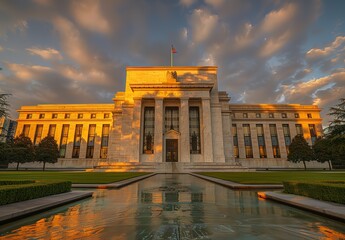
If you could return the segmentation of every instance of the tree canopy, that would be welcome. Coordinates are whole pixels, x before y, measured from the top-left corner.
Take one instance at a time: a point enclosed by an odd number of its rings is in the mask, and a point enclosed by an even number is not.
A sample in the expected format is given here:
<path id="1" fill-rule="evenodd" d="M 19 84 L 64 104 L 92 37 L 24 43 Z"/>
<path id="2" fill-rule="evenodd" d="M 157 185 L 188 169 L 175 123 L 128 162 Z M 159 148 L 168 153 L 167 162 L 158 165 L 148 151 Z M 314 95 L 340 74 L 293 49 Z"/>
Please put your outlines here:
<path id="1" fill-rule="evenodd" d="M 0 93 L 0 117 L 1 117 L 5 116 L 4 117 L 8 116 L 8 110 L 9 104 L 7 100 L 8 96 L 10 96 L 10 94 L 8 94 Z"/>
<path id="2" fill-rule="evenodd" d="M 34 161 L 35 158 L 33 145 L 31 139 L 28 137 L 26 137 L 22 134 L 14 139 L 13 142 L 7 152 L 7 156 L 10 163 L 11 162 L 17 163 L 17 171 L 20 163 L 24 163 Z"/>
<path id="3" fill-rule="evenodd" d="M 41 140 L 41 141 L 35 150 L 36 150 L 36 160 L 40 162 L 43 162 L 43 170 L 45 170 L 45 164 L 48 163 L 56 163 L 58 159 L 59 156 L 58 145 L 56 141 L 53 137 L 49 136 L 48 136 Z"/>
<path id="4" fill-rule="evenodd" d="M 314 156 L 313 151 L 306 141 L 303 136 L 299 135 L 296 135 L 293 139 L 289 147 L 288 161 L 296 163 L 298 163 L 302 161 L 304 165 L 304 169 L 306 170 L 306 161 L 310 161 L 313 160 Z"/>

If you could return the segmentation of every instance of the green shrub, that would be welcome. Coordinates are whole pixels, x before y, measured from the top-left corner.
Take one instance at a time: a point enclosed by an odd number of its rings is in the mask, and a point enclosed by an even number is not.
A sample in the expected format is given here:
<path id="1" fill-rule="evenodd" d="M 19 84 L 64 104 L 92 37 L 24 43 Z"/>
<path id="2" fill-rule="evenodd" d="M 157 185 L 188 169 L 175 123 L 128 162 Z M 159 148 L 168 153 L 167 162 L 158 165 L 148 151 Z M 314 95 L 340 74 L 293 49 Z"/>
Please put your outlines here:
<path id="1" fill-rule="evenodd" d="M 35 183 L 35 181 L 33 180 L 0 180 L 0 186 L 5 185 L 17 185 L 26 184 Z"/>
<path id="2" fill-rule="evenodd" d="M 0 186 L 0 205 L 3 205 L 16 202 L 28 200 L 47 196 L 71 191 L 71 182 L 65 181 L 63 182 L 42 182 L 28 183 L 20 185 L 4 185 Z"/>
<path id="3" fill-rule="evenodd" d="M 284 188 L 284 192 L 293 194 L 300 195 L 316 199 L 326 201 L 337 202 L 335 203 L 345 204 L 345 181 L 335 181 L 313 182 L 304 182 L 290 181 L 288 182 L 283 182 Z"/>

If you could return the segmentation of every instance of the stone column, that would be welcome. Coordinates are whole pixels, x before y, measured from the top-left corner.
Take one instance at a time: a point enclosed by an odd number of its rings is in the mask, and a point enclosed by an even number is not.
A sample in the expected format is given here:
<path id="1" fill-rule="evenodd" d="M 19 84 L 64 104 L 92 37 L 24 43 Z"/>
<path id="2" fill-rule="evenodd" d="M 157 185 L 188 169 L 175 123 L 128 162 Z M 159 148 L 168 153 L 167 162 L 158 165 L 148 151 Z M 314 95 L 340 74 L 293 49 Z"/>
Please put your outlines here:
<path id="1" fill-rule="evenodd" d="M 190 151 L 189 132 L 189 107 L 188 98 L 181 98 L 181 102 L 180 121 L 180 130 L 181 134 L 180 143 L 181 155 L 180 153 L 181 158 L 180 162 L 190 162 Z"/>
<path id="2" fill-rule="evenodd" d="M 213 103 L 212 105 L 211 103 L 211 116 L 212 132 L 213 152 L 213 162 L 225 162 L 224 150 L 223 135 L 222 123 L 221 108 L 221 104 L 217 103 Z"/>
<path id="3" fill-rule="evenodd" d="M 139 162 L 140 160 L 140 138 L 141 118 L 141 98 L 134 98 L 133 118 L 132 123 L 132 149 L 132 155 L 130 161 L 133 162 Z"/>
<path id="4" fill-rule="evenodd" d="M 211 115 L 210 102 L 210 98 L 203 98 L 202 101 L 202 125 L 203 141 L 202 150 L 204 158 L 204 162 L 213 162 L 213 151 L 212 132 Z"/>
<path id="5" fill-rule="evenodd" d="M 281 158 L 287 159 L 285 158 L 287 158 L 287 154 L 285 142 L 283 129 L 282 124 L 277 124 L 277 131 L 279 146 Z"/>
<path id="6" fill-rule="evenodd" d="M 74 142 L 74 138 L 75 134 L 76 124 L 70 124 L 69 128 L 67 144 L 66 149 L 65 158 L 72 158 L 72 154 Z"/>
<path id="7" fill-rule="evenodd" d="M 87 143 L 88 139 L 89 125 L 90 124 L 87 124 L 83 123 L 82 130 L 81 140 L 80 147 L 80 151 L 79 158 L 86 158 Z"/>
<path id="8" fill-rule="evenodd" d="M 267 156 L 267 158 L 272 158 L 270 159 L 274 158 L 273 155 L 273 150 L 272 146 L 271 135 L 269 127 L 269 125 L 270 124 L 266 123 L 264 124 L 263 124 L 265 140 Z"/>
<path id="9" fill-rule="evenodd" d="M 101 140 L 102 135 L 103 125 L 102 123 L 97 123 L 96 126 L 95 134 L 94 145 L 94 149 L 93 158 L 95 159 L 99 159 L 100 157 Z"/>
<path id="10" fill-rule="evenodd" d="M 239 158 L 242 159 L 246 159 L 246 155 L 245 148 L 244 140 L 243 123 L 241 122 L 239 123 L 237 123 L 237 134 L 238 142 L 239 154 Z"/>
<path id="11" fill-rule="evenodd" d="M 223 112 L 222 115 L 222 122 L 223 136 L 224 148 L 225 160 L 226 162 L 230 162 L 232 161 L 233 151 L 233 142 L 231 134 L 231 129 L 232 127 L 230 117 L 230 113 L 226 112 Z"/>
<path id="12" fill-rule="evenodd" d="M 258 143 L 258 138 L 257 133 L 256 124 L 250 124 L 250 128 L 251 138 L 253 153 L 253 158 L 257 159 L 260 158 L 259 148 Z"/>
<path id="13" fill-rule="evenodd" d="M 161 98 L 155 98 L 155 120 L 154 139 L 154 161 L 157 162 L 163 162 L 163 99 Z"/>

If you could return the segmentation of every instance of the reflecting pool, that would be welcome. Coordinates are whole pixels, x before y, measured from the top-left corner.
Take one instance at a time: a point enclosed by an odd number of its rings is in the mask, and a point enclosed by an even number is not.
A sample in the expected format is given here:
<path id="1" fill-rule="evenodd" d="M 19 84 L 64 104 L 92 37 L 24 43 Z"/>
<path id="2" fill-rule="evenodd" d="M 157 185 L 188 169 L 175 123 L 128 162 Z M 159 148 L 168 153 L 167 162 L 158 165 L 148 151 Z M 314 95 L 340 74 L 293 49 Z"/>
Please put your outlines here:
<path id="1" fill-rule="evenodd" d="M 160 174 L 117 190 L 97 190 L 92 198 L 68 205 L 8 224 L 0 226 L 0 239 L 120 239 L 290 239 L 345 239 L 345 224 L 304 211 L 267 200 L 259 199 L 255 191 L 234 191 L 207 181 L 185 174 Z"/>

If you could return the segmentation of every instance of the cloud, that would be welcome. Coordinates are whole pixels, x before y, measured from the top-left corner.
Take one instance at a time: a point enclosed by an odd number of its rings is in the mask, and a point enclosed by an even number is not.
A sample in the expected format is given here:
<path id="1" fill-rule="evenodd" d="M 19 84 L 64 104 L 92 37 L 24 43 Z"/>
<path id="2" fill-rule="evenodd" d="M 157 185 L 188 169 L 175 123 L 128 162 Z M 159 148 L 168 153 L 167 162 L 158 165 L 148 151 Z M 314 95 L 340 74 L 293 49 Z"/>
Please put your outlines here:
<path id="1" fill-rule="evenodd" d="M 33 55 L 37 55 L 43 58 L 43 59 L 50 60 L 62 60 L 62 57 L 59 51 L 55 49 L 51 48 L 42 49 L 35 47 L 31 48 L 28 48 L 26 49 L 29 53 Z"/>
<path id="2" fill-rule="evenodd" d="M 195 43 L 200 43 L 204 42 L 209 39 L 212 35 L 214 30 L 215 30 L 218 23 L 218 16 L 210 13 L 210 12 L 204 9 L 195 9 L 192 14 L 190 21 L 191 26 L 192 30 L 193 41 L 197 42 Z"/>
<path id="3" fill-rule="evenodd" d="M 189 7 L 192 5 L 197 1 L 195 0 L 180 0 L 180 3 L 182 6 Z"/>
<path id="4" fill-rule="evenodd" d="M 306 54 L 307 59 L 311 60 L 315 60 L 314 61 L 318 59 L 327 57 L 338 50 L 340 50 L 344 51 L 344 47 L 342 50 L 341 48 L 342 46 L 345 42 L 345 36 L 338 36 L 333 42 L 324 48 L 323 49 L 317 48 L 310 49 Z"/>

